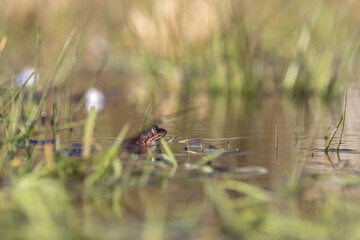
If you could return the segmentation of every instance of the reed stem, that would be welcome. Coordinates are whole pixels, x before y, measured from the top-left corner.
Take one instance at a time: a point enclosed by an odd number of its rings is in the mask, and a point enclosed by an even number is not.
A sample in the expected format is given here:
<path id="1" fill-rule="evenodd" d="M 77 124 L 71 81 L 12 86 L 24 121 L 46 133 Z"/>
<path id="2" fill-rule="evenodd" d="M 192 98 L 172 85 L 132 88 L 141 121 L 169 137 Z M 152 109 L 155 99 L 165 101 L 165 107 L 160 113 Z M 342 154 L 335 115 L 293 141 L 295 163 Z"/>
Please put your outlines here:
<path id="1" fill-rule="evenodd" d="M 343 119 L 341 129 L 341 130 L 338 143 L 337 148 L 337 152 L 339 151 L 342 138 L 344 130 L 346 116 L 347 100 L 347 87 L 345 88 L 344 99 L 343 114 L 342 113 Z"/>

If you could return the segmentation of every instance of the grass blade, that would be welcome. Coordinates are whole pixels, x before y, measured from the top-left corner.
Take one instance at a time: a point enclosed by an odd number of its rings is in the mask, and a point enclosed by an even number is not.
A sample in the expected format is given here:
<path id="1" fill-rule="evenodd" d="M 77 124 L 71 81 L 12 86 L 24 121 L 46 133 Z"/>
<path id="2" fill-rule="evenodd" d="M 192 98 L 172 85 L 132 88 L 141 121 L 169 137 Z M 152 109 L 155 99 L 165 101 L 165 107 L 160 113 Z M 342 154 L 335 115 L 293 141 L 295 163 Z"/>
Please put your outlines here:
<path id="1" fill-rule="evenodd" d="M 160 141 L 164 149 L 166 154 L 167 154 L 169 158 L 165 158 L 172 164 L 174 168 L 177 168 L 178 166 L 178 164 L 171 150 L 168 145 L 164 139 L 161 139 Z"/>
<path id="2" fill-rule="evenodd" d="M 121 144 L 123 139 L 128 131 L 129 127 L 129 125 L 125 125 L 122 129 L 118 135 L 117 140 L 114 144 L 104 155 L 102 161 L 97 166 L 96 170 L 86 179 L 85 184 L 87 187 L 91 187 L 95 182 L 99 180 L 99 179 L 110 165 L 112 161 L 116 155 Z"/>
<path id="3" fill-rule="evenodd" d="M 336 147 L 337 152 L 339 151 L 342 138 L 345 124 L 346 113 L 347 103 L 347 88 L 346 86 L 344 95 L 344 99 L 343 114 L 342 112 L 343 119 L 342 123 L 341 130 L 338 143 L 337 148 Z"/>
<path id="4" fill-rule="evenodd" d="M 82 154 L 83 158 L 90 158 L 92 139 L 93 141 L 93 133 L 96 120 L 97 116 L 97 111 L 93 108 L 91 108 L 87 118 L 84 133 L 84 137 L 83 139 L 84 145 Z"/>
<path id="5" fill-rule="evenodd" d="M 218 150 L 220 151 L 216 151 L 204 157 L 195 163 L 196 166 L 201 166 L 210 162 L 222 155 L 224 151 L 222 150 Z"/>

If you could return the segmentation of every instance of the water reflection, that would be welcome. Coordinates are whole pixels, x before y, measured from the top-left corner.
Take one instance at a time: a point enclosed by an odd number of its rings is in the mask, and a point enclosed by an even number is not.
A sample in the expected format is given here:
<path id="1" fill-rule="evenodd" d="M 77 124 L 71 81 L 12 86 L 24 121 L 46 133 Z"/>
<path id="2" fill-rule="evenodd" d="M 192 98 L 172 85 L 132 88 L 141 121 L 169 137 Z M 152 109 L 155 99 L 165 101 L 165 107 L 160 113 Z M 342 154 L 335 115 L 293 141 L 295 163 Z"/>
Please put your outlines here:
<path id="1" fill-rule="evenodd" d="M 113 81 L 121 78 L 115 74 L 105 72 L 98 86 L 103 89 L 107 105 L 100 104 L 103 108 L 94 132 L 96 141 L 101 150 L 105 150 L 118 140 L 114 138 L 126 123 L 132 124 L 127 137 L 135 136 L 146 117 L 148 125 L 162 122 L 161 126 L 168 131 L 166 139 L 179 164 L 175 173 L 165 161 L 153 161 L 147 157 L 157 155 L 156 150 L 140 149 L 140 153 L 148 153 L 141 156 L 120 152 L 118 156 L 121 162 L 123 173 L 119 179 L 120 186 L 130 186 L 134 189 L 122 189 L 122 203 L 131 205 L 131 210 L 126 215 L 126 219 L 143 214 L 141 210 L 133 211 L 133 205 L 137 198 L 138 187 L 145 187 L 160 190 L 166 185 L 168 190 L 175 189 L 180 191 L 170 195 L 176 201 L 168 207 L 184 209 L 179 205 L 188 203 L 189 199 L 182 202 L 178 199 L 190 198 L 190 193 L 195 191 L 200 205 L 208 200 L 201 188 L 205 181 L 219 181 L 223 179 L 234 179 L 256 184 L 266 189 L 283 189 L 289 186 L 289 182 L 300 183 L 312 176 L 327 174 L 331 176 L 338 174 L 353 174 L 359 167 L 357 154 L 359 138 L 357 108 L 360 101 L 355 101 L 357 95 L 354 91 L 355 98 L 349 97 L 348 114 L 342 148 L 356 150 L 351 152 L 342 151 L 338 154 L 330 151 L 328 156 L 316 149 L 323 149 L 325 145 L 324 135 L 332 130 L 342 112 L 342 99 L 336 99 L 332 102 L 325 102 L 315 98 L 300 102 L 289 100 L 285 96 L 267 94 L 261 99 L 248 101 L 236 96 L 221 96 L 210 99 L 205 95 L 200 95 L 187 100 L 187 105 L 179 104 L 179 99 L 173 96 L 158 96 L 155 102 L 148 102 L 142 106 L 129 102 L 131 93 L 126 86 L 129 79 Z M 223 154 L 207 164 L 200 166 L 193 165 L 204 157 L 220 149 L 225 150 Z M 316 190 L 304 190 L 304 202 L 317 197 L 311 194 Z M 278 150 L 274 151 L 275 141 L 275 125 L 277 121 Z M 152 108 L 148 116 L 144 116 L 145 108 L 151 104 Z M 308 212 L 312 213 L 313 207 L 305 204 Z M 78 118 L 86 118 L 86 112 Z M 73 145 L 74 150 L 82 147 Z M 167 196 L 167 191 L 160 196 Z M 216 222 L 218 217 L 210 220 Z M 104 99 L 102 96 L 95 99 Z M 149 197 L 154 195 L 149 193 Z"/>
<path id="2" fill-rule="evenodd" d="M 277 207 L 287 220 L 294 210 L 298 218 L 299 213 L 316 218 L 317 210 L 326 199 L 321 193 L 328 193 L 329 189 L 340 192 L 353 181 L 359 182 L 359 178 L 344 179 L 340 184 L 340 176 L 354 177 L 359 173 L 358 154 L 358 116 L 355 109 L 358 103 L 354 102 L 349 105 L 349 113 L 340 152 L 329 151 L 327 156 L 323 151 L 326 139 L 323 137 L 334 128 L 342 111 L 341 100 L 327 103 L 318 99 L 311 99 L 301 102 L 295 102 L 277 94 L 267 95 L 256 101 L 248 102 L 239 97 L 218 96 L 210 99 L 204 94 L 188 100 L 188 105 L 177 104 L 179 99 L 169 96 L 161 101 L 147 102 L 153 106 L 148 115 L 144 114 L 146 107 L 132 104 L 127 101 L 130 93 L 121 81 L 117 87 L 115 80 L 119 77 L 112 75 L 104 75 L 103 82 L 99 83 L 107 97 L 107 103 L 96 125 L 95 131 L 96 151 L 105 151 L 119 140 L 115 138 L 126 122 L 132 123 L 127 137 L 134 137 L 143 123 L 152 124 L 160 121 L 169 134 L 165 137 L 178 163 L 176 168 L 167 162 L 164 156 L 158 152 L 140 148 L 142 155 L 119 151 L 106 168 L 106 175 L 99 186 L 106 188 L 93 192 L 91 197 L 102 204 L 101 209 L 114 218 L 110 220 L 123 228 L 126 220 L 126 234 L 135 237 L 138 227 L 146 221 L 150 224 L 158 216 L 156 211 L 161 211 L 161 219 L 166 215 L 166 229 L 171 229 L 171 221 L 195 223 L 188 228 L 183 224 L 176 224 L 174 236 L 188 237 L 190 232 L 195 229 L 213 229 L 222 233 L 225 225 L 230 223 L 231 227 L 262 222 L 265 216 L 272 225 L 272 217 L 276 220 L 269 209 Z M 84 178 L 93 170 L 87 161 L 69 159 L 75 163 L 73 171 L 80 171 L 78 178 Z M 79 139 L 68 144 L 74 155 L 82 148 L 80 132 Z M 295 189 L 294 195 L 284 197 L 285 189 Z M 82 187 L 71 193 L 82 195 Z M 96 214 L 83 217 L 97 219 Z M 213 154 L 217 155 L 212 159 L 205 159 Z M 60 146 L 66 146 L 66 142 L 62 141 Z M 82 118 L 88 115 L 84 110 Z M 255 192 L 252 196 L 248 188 Z M 85 200 L 79 204 L 88 204 Z M 96 160 L 103 161 L 103 156 Z M 274 150 L 276 138 L 278 143 Z M 243 216 L 251 216 L 250 220 Z M 22 164 L 17 161 L 14 165 Z"/>
<path id="3" fill-rule="evenodd" d="M 283 182 L 282 178 L 289 176 L 293 166 L 297 161 L 304 161 L 306 166 L 310 167 L 315 158 L 325 164 L 330 164 L 323 153 L 316 154 L 313 158 L 306 162 L 311 153 L 313 147 L 323 148 L 326 129 L 337 121 L 341 113 L 342 98 L 326 103 L 318 99 L 311 99 L 299 102 L 290 100 L 277 94 L 268 94 L 259 100 L 247 101 L 239 97 L 220 96 L 209 100 L 206 95 L 200 95 L 188 100 L 189 105 L 179 105 L 176 98 L 168 97 L 162 101 L 162 96 L 158 96 L 158 101 L 153 103 L 151 113 L 147 119 L 153 119 L 152 123 L 156 123 L 157 119 L 162 119 L 163 127 L 167 129 L 169 137 L 178 137 L 179 141 L 189 139 L 198 139 L 237 138 L 224 143 L 223 148 L 228 148 L 228 143 L 233 151 L 247 152 L 241 156 L 235 154 L 221 157 L 212 163 L 217 167 L 238 167 L 259 166 L 268 170 L 268 175 L 273 181 L 270 185 L 278 186 L 278 184 Z M 110 124 L 97 125 L 98 130 L 96 135 L 100 137 L 113 137 L 121 129 L 125 122 L 130 122 L 132 126 L 128 136 L 132 136 L 136 133 L 144 118 L 145 107 L 134 107 L 128 102 L 130 93 L 123 82 L 119 81 L 119 87 L 114 86 L 114 79 L 119 78 L 108 73 L 104 78 L 102 83 L 104 90 L 108 97 L 109 104 L 102 115 Z M 358 124 L 354 124 L 358 118 L 349 116 L 346 123 L 344 139 L 342 147 L 347 149 L 347 145 L 358 138 L 347 126 L 353 126 L 357 128 Z M 175 154 L 179 154 L 179 161 L 194 161 L 195 158 L 186 153 L 182 144 L 169 143 Z M 275 139 L 275 122 L 277 122 L 278 136 L 278 150 L 274 151 Z M 349 100 L 349 115 L 353 114 L 352 110 L 354 101 Z M 182 111 L 182 109 L 191 109 L 191 111 Z M 305 152 L 302 148 L 309 149 Z M 299 176 L 304 173 L 300 171 Z"/>

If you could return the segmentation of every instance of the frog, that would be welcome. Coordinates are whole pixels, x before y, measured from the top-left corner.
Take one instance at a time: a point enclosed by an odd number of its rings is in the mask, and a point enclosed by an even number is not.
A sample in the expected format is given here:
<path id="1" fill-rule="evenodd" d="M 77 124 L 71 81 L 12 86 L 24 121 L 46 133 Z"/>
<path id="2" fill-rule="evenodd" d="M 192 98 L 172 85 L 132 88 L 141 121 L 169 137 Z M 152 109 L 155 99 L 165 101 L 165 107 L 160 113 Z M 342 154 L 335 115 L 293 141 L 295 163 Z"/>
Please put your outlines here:
<path id="1" fill-rule="evenodd" d="M 167 134 L 167 130 L 156 125 L 153 125 L 151 128 L 143 130 L 135 136 L 131 138 L 128 138 L 123 141 L 122 145 L 124 149 L 129 151 L 142 154 L 143 153 L 148 151 L 148 146 L 153 146 L 157 144 L 157 142 Z"/>

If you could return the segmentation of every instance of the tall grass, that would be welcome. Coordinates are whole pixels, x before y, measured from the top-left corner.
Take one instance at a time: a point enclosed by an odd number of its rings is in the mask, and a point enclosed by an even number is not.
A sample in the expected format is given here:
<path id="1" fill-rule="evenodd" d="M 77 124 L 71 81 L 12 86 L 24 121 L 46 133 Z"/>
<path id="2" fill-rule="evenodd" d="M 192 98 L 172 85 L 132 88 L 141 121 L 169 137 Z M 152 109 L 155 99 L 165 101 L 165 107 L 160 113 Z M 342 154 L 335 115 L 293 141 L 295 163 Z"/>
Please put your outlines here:
<path id="1" fill-rule="evenodd" d="M 359 33 L 356 22 L 356 14 L 351 2 L 321 1 L 289 2 L 277 1 L 265 4 L 259 1 L 248 3 L 244 1 L 226 1 L 218 2 L 198 1 L 188 2 L 186 7 L 179 1 L 174 1 L 170 4 L 165 4 L 165 1 L 156 1 L 145 10 L 136 6 L 131 9 L 129 16 L 141 50 L 139 57 L 145 51 L 145 59 L 151 58 L 150 79 L 162 77 L 164 86 L 171 86 L 170 81 L 180 85 L 179 90 L 187 96 L 204 91 L 210 94 L 225 94 L 245 96 L 255 96 L 263 91 L 278 89 L 286 90 L 291 96 L 306 96 L 314 94 L 324 97 L 341 94 L 348 80 L 351 80 L 358 49 L 358 40 Z M 150 27 L 152 31 L 145 31 Z M 156 79 L 155 84 L 160 84 Z M 198 14 L 191 14 L 198 11 Z M 170 91 L 174 89 L 164 89 Z"/>
<path id="2" fill-rule="evenodd" d="M 341 95 L 347 82 L 352 80 L 357 59 L 359 30 L 358 25 L 357 5 L 352 1 L 296 1 L 286 2 L 279 0 L 264 4 L 260 1 L 207 1 L 203 0 L 191 1 L 170 0 L 120 2 L 111 0 L 109 4 L 120 11 L 114 11 L 94 1 L 85 11 L 81 6 L 88 3 L 81 1 L 73 7 L 67 3 L 45 5 L 37 8 L 29 3 L 16 9 L 11 3 L 2 15 L 8 16 L 8 25 L 3 25 L 3 32 L 9 36 L 1 41 L 11 38 L 10 48 L 21 41 L 25 34 L 36 37 L 40 25 L 42 34 L 47 37 L 41 39 L 42 48 L 47 49 L 55 43 L 54 36 L 64 39 L 63 33 L 68 31 L 76 25 L 86 25 L 81 42 L 87 45 L 82 47 L 90 63 L 106 55 L 109 44 L 105 41 L 111 42 L 112 48 L 109 57 L 109 66 L 115 70 L 124 69 L 139 76 L 144 80 L 138 88 L 131 88 L 130 95 L 145 102 L 153 102 L 156 96 L 174 93 L 189 97 L 201 93 L 255 97 L 264 92 L 279 90 L 284 90 L 291 96 L 307 97 L 314 94 L 324 98 Z M 48 68 L 51 63 L 45 60 L 53 51 L 42 51 L 35 62 Z M 26 25 L 26 16 L 34 18 L 34 27 Z M 54 31 L 53 25 L 44 19 L 58 23 L 62 31 Z M 13 51 L 20 53 L 29 47 L 30 40 L 24 46 Z M 24 17 L 16 17 L 15 10 L 23 13 Z M 9 56 L 5 55 L 15 60 L 13 55 Z M 25 31 L 15 31 L 21 28 Z"/>

